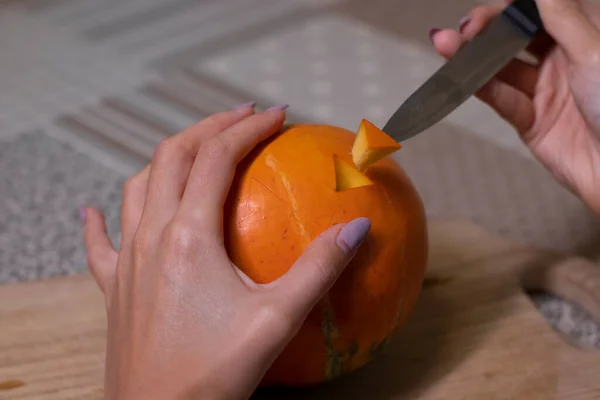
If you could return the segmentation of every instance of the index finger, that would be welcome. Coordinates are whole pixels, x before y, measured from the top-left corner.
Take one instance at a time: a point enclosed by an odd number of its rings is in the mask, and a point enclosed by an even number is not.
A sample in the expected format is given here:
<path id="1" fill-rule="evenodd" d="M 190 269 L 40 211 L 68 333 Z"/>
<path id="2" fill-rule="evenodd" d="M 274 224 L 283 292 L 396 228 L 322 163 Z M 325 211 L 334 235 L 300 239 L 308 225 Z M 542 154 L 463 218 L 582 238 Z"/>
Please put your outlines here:
<path id="1" fill-rule="evenodd" d="M 156 165 L 170 162 L 162 156 L 160 160 L 154 160 L 135 176 L 128 181 L 128 185 L 123 195 L 121 231 L 122 235 L 121 247 L 130 243 L 139 225 L 144 210 L 149 203 L 161 201 L 155 193 L 156 187 L 161 182 L 168 181 L 161 170 L 165 165 Z M 167 139 L 178 151 L 177 158 L 181 158 L 190 170 L 201 143 L 254 113 L 254 101 L 240 106 L 233 110 L 215 114 L 186 129 L 180 133 Z M 183 190 L 176 190 L 179 199 Z M 154 183 L 150 182 L 150 175 L 154 175 L 153 179 Z"/>
<path id="2" fill-rule="evenodd" d="M 223 223 L 223 207 L 238 164 L 258 143 L 279 131 L 285 119 L 285 113 L 281 110 L 272 110 L 259 114 L 253 115 L 234 125 L 201 146 L 193 166 L 181 203 L 179 211 L 180 217 L 196 229 L 200 229 L 211 235 L 221 236 Z"/>

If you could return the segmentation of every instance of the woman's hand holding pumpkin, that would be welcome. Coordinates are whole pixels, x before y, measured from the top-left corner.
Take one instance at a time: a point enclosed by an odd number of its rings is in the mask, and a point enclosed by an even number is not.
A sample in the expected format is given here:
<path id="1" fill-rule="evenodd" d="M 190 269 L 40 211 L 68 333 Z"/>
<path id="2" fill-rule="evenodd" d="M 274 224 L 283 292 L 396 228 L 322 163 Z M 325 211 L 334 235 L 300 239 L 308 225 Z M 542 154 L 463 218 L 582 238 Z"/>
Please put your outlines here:
<path id="1" fill-rule="evenodd" d="M 370 229 L 369 220 L 361 219 L 332 227 L 315 240 L 286 274 L 276 281 L 266 285 L 255 284 L 231 262 L 224 247 L 223 208 L 237 165 L 254 146 L 279 130 L 284 122 L 283 107 L 256 114 L 251 106 L 243 106 L 235 110 L 214 115 L 159 145 L 151 164 L 125 184 L 122 209 L 122 238 L 119 252 L 114 250 L 107 235 L 103 217 L 98 210 L 91 208 L 82 209 L 89 266 L 105 297 L 108 323 L 105 386 L 107 399 L 235 399 L 249 397 L 270 365 L 292 338 L 312 308 L 330 288 L 353 256 Z"/>

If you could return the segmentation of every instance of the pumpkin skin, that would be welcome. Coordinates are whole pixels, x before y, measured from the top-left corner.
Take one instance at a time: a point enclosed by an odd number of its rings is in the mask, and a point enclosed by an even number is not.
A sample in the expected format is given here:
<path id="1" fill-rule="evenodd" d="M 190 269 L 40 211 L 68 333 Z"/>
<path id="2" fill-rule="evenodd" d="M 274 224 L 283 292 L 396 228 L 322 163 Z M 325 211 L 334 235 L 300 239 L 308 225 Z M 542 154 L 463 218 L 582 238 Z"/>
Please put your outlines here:
<path id="1" fill-rule="evenodd" d="M 289 269 L 311 241 L 331 226 L 360 217 L 368 217 L 371 221 L 371 231 L 352 261 L 331 290 L 310 313 L 300 330 L 272 365 L 260 386 L 280 385 L 303 386 L 321 383 L 357 369 L 369 362 L 383 347 L 393 332 L 404 324 L 419 295 L 426 266 L 428 249 L 426 216 L 420 196 L 408 177 L 397 163 L 389 157 L 374 163 L 365 174 L 375 184 L 336 192 L 334 155 L 353 165 L 350 153 L 355 137 L 353 132 L 335 126 L 302 124 L 288 127 L 256 148 L 238 167 L 225 207 L 225 238 L 227 251 L 234 263 L 256 283 L 267 283 L 277 279 Z"/>

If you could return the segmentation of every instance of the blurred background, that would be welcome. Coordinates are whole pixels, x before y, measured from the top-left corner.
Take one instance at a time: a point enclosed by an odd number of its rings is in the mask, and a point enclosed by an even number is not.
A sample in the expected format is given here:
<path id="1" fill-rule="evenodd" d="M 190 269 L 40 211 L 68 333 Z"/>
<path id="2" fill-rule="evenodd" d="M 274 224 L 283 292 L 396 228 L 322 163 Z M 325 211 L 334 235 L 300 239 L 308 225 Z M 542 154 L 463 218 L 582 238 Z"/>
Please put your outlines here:
<path id="1" fill-rule="evenodd" d="M 317 122 L 338 125 L 355 131 L 363 117 L 381 126 L 406 97 L 443 63 L 433 50 L 427 34 L 432 27 L 457 27 L 459 21 L 476 3 L 470 0 L 6 0 L 0 2 L 0 283 L 8 284 L 87 271 L 77 208 L 84 204 L 100 207 L 106 212 L 110 234 L 116 244 L 119 239 L 119 211 L 123 181 L 149 161 L 156 143 L 211 114 L 255 99 L 262 109 L 281 103 L 289 104 L 290 122 Z M 559 186 L 531 157 L 511 128 L 484 105 L 472 99 L 437 126 L 411 140 L 394 157 L 404 166 L 422 195 L 430 217 L 465 217 L 510 239 L 560 251 L 597 257 L 600 225 L 578 200 Z M 537 294 L 532 298 L 552 325 L 569 336 L 600 347 L 600 328 L 580 310 L 549 295 Z"/>

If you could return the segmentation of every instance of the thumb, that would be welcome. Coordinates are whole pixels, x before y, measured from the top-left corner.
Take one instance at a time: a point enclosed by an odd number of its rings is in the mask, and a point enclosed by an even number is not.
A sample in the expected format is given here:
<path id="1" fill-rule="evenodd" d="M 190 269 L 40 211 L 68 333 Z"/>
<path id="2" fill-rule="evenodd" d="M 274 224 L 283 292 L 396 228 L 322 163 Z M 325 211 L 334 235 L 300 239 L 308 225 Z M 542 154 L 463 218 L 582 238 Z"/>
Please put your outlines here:
<path id="1" fill-rule="evenodd" d="M 87 255 L 87 259 L 90 271 L 94 277 L 98 285 L 107 298 L 109 297 L 108 291 L 109 291 L 115 276 L 118 254 L 114 249 L 107 234 L 105 221 L 103 216 L 100 211 L 92 208 L 81 208 L 81 215 L 84 225 L 84 238 Z"/>
<path id="2" fill-rule="evenodd" d="M 320 299 L 328 292 L 356 253 L 358 249 L 365 239 L 371 227 L 370 219 L 364 218 L 358 218 L 348 223 L 337 225 L 324 232 L 311 243 L 286 274 L 278 279 L 275 290 L 281 294 L 280 298 L 285 299 L 286 312 L 290 315 L 298 316 L 308 314 Z"/>
<path id="3" fill-rule="evenodd" d="M 576 64 L 584 64 L 592 62 L 600 56 L 600 32 L 588 17 L 585 12 L 579 0 L 536 0 L 540 14 L 544 24 L 545 29 L 563 49 L 567 54 L 570 60 Z"/>

